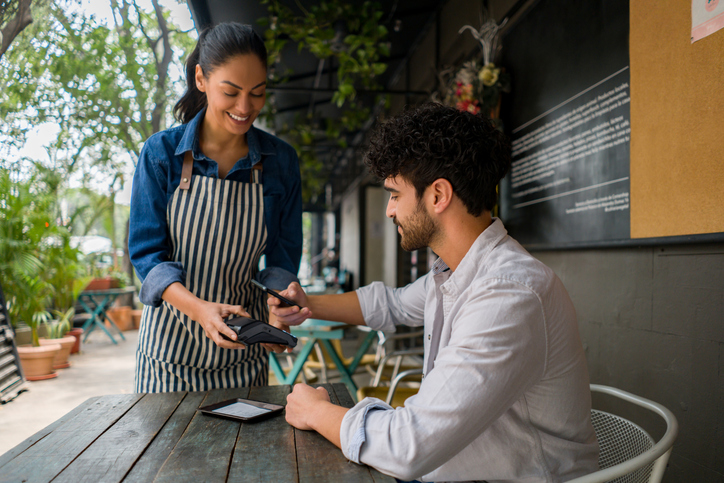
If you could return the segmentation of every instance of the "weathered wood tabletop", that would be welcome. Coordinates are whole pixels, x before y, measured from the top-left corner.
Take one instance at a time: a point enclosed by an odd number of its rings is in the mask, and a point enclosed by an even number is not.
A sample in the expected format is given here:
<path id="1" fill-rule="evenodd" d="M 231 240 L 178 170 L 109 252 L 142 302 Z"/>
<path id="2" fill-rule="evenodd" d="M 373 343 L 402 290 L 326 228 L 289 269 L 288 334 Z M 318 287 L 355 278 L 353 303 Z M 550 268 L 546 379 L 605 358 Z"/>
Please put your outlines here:
<path id="1" fill-rule="evenodd" d="M 193 392 L 115 395 L 91 398 L 54 423 L 40 431 L 0 457 L 0 482 L 174 482 L 346 482 L 395 483 L 394 479 L 368 467 L 349 462 L 339 449 L 315 432 L 297 430 L 286 423 L 283 414 L 248 424 L 195 411 L 199 407 L 238 397 L 255 399 L 284 405 L 291 386 L 270 386 Z M 329 391 L 332 402 L 351 408 L 353 401 L 343 383 L 322 385 Z"/>

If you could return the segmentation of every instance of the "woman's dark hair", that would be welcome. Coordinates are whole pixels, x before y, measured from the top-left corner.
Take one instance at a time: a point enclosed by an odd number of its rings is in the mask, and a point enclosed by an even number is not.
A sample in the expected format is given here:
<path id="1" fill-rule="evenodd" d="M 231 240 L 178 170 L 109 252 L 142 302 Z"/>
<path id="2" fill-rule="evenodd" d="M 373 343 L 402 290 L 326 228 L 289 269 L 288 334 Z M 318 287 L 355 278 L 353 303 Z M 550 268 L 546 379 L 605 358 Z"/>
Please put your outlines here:
<path id="1" fill-rule="evenodd" d="M 460 198 L 471 215 L 478 216 L 485 210 L 492 210 L 497 200 L 496 187 L 511 167 L 510 145 L 506 137 L 486 118 L 436 103 L 428 103 L 416 108 L 407 110 L 382 125 L 372 136 L 369 150 L 365 157 L 365 163 L 374 175 L 382 180 L 399 175 L 415 187 L 417 198 L 421 198 L 426 188 L 437 179 L 443 178 L 450 182 L 456 195 Z"/>
<path id="2" fill-rule="evenodd" d="M 186 72 L 187 90 L 174 107 L 174 115 L 181 123 L 189 123 L 207 104 L 206 95 L 196 87 L 195 74 L 197 64 L 201 66 L 204 76 L 208 76 L 215 68 L 225 63 L 231 58 L 239 55 L 254 54 L 259 58 L 265 67 L 267 66 L 267 52 L 263 40 L 250 26 L 234 22 L 218 24 L 201 32 L 195 48 L 189 56 L 186 62 Z"/>

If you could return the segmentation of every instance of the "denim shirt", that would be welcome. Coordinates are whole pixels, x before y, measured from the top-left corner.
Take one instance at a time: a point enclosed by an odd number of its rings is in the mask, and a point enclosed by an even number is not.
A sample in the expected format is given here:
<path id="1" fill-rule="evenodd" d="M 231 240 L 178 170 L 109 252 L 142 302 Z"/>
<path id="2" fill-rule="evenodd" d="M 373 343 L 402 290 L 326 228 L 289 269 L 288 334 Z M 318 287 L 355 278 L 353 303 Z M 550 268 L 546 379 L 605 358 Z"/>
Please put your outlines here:
<path id="1" fill-rule="evenodd" d="M 143 146 L 134 176 L 131 199 L 129 242 L 130 259 L 143 284 L 139 296 L 142 303 L 157 307 L 162 303 L 162 293 L 173 282 L 185 283 L 186 271 L 182 263 L 170 260 L 172 251 L 166 215 L 167 206 L 180 183 L 184 154 L 191 149 L 194 160 L 193 175 L 218 177 L 218 164 L 200 151 L 199 131 L 205 112 L 205 108 L 189 122 L 152 135 Z M 265 256 L 266 267 L 279 267 L 294 274 L 298 272 L 302 249 L 302 215 L 301 182 L 298 157 L 294 149 L 282 140 L 252 126 L 247 133 L 248 155 L 237 161 L 227 175 L 226 180 L 249 182 L 252 167 L 261 162 L 263 167 L 262 176 L 265 222 L 267 233 Z"/>

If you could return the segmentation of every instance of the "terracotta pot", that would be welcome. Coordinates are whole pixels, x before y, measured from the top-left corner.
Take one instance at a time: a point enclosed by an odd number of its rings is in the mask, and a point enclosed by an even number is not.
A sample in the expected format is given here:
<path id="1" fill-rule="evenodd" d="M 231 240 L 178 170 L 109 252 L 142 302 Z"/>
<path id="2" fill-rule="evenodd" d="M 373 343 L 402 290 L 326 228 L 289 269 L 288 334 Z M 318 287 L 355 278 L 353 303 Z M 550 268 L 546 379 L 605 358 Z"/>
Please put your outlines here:
<path id="1" fill-rule="evenodd" d="M 76 327 L 68 331 L 66 335 L 73 336 L 75 340 L 70 352 L 72 354 L 79 353 L 81 345 L 81 337 L 83 333 L 83 329 L 79 327 Z"/>
<path id="2" fill-rule="evenodd" d="M 121 307 L 112 307 L 106 311 L 107 316 L 110 318 L 121 331 L 129 330 L 133 329 L 131 314 L 131 307 L 125 306 Z"/>
<path id="3" fill-rule="evenodd" d="M 61 369 L 70 367 L 70 363 L 68 359 L 71 352 L 72 348 L 76 341 L 75 337 L 65 335 L 67 336 L 57 339 L 40 339 L 41 346 L 45 346 L 55 344 L 61 344 L 61 350 L 57 352 L 53 362 L 53 369 Z"/>
<path id="4" fill-rule="evenodd" d="M 119 287 L 118 280 L 110 277 L 104 278 L 95 278 L 88 284 L 84 290 L 90 290 L 88 291 L 99 290 L 106 290 Z"/>
<path id="5" fill-rule="evenodd" d="M 132 324 L 135 329 L 139 329 L 143 311 L 142 309 L 135 309 L 131 311 Z"/>
<path id="6" fill-rule="evenodd" d="M 20 325 L 22 326 L 14 328 L 15 334 L 15 342 L 16 346 L 25 345 L 32 345 L 32 333 L 30 328 L 25 325 Z M 42 338 L 43 337 L 47 338 L 48 336 L 47 324 L 40 324 L 37 330 L 38 334 L 38 337 Z"/>
<path id="7" fill-rule="evenodd" d="M 42 380 L 57 377 L 57 373 L 53 372 L 53 361 L 57 352 L 61 350 L 61 345 L 57 343 L 52 344 L 39 346 L 41 347 L 25 346 L 21 346 L 17 347 L 23 372 L 27 380 L 32 381 Z"/>

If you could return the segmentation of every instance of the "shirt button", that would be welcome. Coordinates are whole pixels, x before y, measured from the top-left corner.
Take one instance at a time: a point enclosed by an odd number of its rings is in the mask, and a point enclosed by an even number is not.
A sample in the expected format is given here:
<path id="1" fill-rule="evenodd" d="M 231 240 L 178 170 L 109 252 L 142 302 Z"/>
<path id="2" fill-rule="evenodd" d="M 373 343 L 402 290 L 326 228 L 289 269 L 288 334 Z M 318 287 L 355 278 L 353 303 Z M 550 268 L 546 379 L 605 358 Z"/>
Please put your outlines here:
<path id="1" fill-rule="evenodd" d="M 428 340 L 431 340 L 431 336 L 432 335 L 428 334 Z"/>

